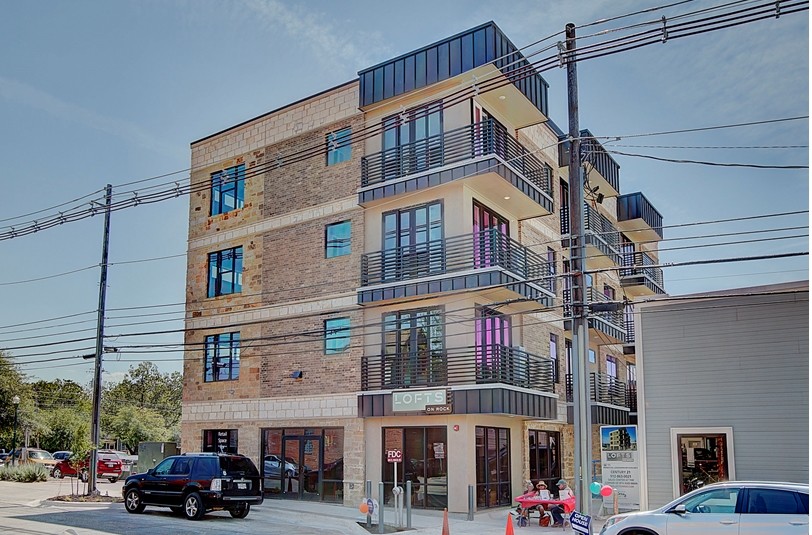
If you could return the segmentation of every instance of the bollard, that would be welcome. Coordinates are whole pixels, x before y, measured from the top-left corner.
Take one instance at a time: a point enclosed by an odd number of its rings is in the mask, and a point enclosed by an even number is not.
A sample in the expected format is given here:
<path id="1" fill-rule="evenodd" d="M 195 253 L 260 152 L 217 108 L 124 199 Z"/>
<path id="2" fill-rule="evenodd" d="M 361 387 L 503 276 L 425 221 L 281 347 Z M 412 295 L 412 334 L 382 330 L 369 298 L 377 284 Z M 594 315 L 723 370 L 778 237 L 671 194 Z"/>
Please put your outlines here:
<path id="1" fill-rule="evenodd" d="M 468 514 L 467 521 L 474 521 L 474 486 L 469 484 L 468 489 Z"/>
<path id="2" fill-rule="evenodd" d="M 411 508 L 412 504 L 411 500 L 412 494 L 412 481 L 407 479 L 406 486 L 406 529 L 412 529 Z"/>
<path id="3" fill-rule="evenodd" d="M 372 497 L 372 484 L 371 480 L 365 480 L 365 497 L 368 502 Z M 368 511 L 366 519 L 366 526 L 368 529 L 371 528 L 372 522 L 372 514 Z"/>
<path id="4" fill-rule="evenodd" d="M 379 498 L 378 521 L 378 533 L 380 534 L 385 533 L 384 524 L 384 514 L 385 492 L 385 487 L 384 482 L 379 482 Z"/>

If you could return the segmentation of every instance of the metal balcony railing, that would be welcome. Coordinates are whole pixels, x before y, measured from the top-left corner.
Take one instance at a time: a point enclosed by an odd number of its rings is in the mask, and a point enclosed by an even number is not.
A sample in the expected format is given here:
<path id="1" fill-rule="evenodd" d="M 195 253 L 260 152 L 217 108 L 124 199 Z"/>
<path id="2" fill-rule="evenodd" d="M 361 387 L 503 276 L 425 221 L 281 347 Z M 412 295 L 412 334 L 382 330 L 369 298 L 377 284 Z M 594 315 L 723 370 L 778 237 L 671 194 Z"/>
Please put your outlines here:
<path id="1" fill-rule="evenodd" d="M 601 252 L 618 263 L 621 255 L 620 250 L 620 233 L 610 220 L 588 204 L 584 202 L 584 224 L 585 244 L 598 248 Z M 560 210 L 560 217 L 561 235 L 567 235 L 570 233 L 570 214 L 569 205 L 563 204 Z"/>
<path id="2" fill-rule="evenodd" d="M 617 221 L 625 221 L 637 219 L 642 219 L 648 227 L 655 231 L 660 238 L 664 237 L 662 229 L 663 223 L 662 215 L 653 206 L 641 192 L 637 192 L 618 196 L 617 201 Z"/>
<path id="3" fill-rule="evenodd" d="M 627 304 L 624 309 L 624 321 L 626 333 L 625 344 L 633 345 L 635 341 L 634 307 L 630 304 Z"/>
<path id="4" fill-rule="evenodd" d="M 498 156 L 519 173 L 529 182 L 548 195 L 552 195 L 550 170 L 535 156 L 510 135 L 504 127 L 491 118 L 484 121 L 459 128 L 437 135 L 398 146 L 362 158 L 361 185 L 364 187 L 393 180 L 417 173 L 482 156 L 493 155 Z"/>
<path id="5" fill-rule="evenodd" d="M 410 280 L 425 277 L 495 267 L 500 267 L 513 273 L 521 279 L 535 284 L 553 293 L 553 287 L 550 266 L 546 258 L 532 251 L 498 230 L 494 228 L 470 234 L 399 247 L 363 255 L 361 285 L 366 286 Z"/>
<path id="6" fill-rule="evenodd" d="M 581 146 L 582 161 L 590 163 L 610 185 L 616 192 L 620 192 L 619 183 L 619 165 L 606 151 L 600 142 L 597 141 L 587 129 L 580 132 L 582 138 L 580 148 Z"/>
<path id="7" fill-rule="evenodd" d="M 629 381 L 626 387 L 626 405 L 630 410 L 631 413 L 637 413 L 637 396 L 636 381 Z"/>
<path id="8" fill-rule="evenodd" d="M 590 400 L 594 402 L 604 403 L 622 407 L 628 407 L 626 391 L 626 383 L 606 374 L 592 372 L 590 375 Z M 568 402 L 573 402 L 573 378 L 572 374 L 566 374 L 566 394 Z"/>
<path id="9" fill-rule="evenodd" d="M 373 390 L 497 383 L 532 389 L 550 393 L 554 391 L 552 372 L 553 363 L 551 359 L 532 354 L 518 348 L 497 344 L 492 345 L 388 354 L 362 357 L 362 390 L 367 391 Z"/>
<path id="10" fill-rule="evenodd" d="M 657 267 L 657 262 L 652 256 L 645 252 L 641 251 L 635 251 L 632 246 L 624 246 L 623 259 L 623 267 L 619 273 L 621 277 L 625 277 L 642 275 L 646 277 L 662 291 L 664 291 L 663 272 L 661 268 Z"/>

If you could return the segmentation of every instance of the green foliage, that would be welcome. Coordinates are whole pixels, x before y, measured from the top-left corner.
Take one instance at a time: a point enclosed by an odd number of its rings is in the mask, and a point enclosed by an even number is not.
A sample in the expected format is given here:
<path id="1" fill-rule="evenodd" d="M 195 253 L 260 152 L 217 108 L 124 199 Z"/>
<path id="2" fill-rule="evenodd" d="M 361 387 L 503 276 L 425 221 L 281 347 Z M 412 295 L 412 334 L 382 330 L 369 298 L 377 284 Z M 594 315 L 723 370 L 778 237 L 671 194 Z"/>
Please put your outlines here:
<path id="1" fill-rule="evenodd" d="M 156 411 L 149 409 L 143 409 L 130 405 L 124 405 L 116 412 L 110 423 L 110 433 L 119 438 L 130 451 L 136 451 L 140 441 L 164 441 L 170 439 L 170 432 L 167 428 L 163 416 Z"/>
<path id="2" fill-rule="evenodd" d="M 48 468 L 43 465 L 37 464 L 29 463 L 17 466 L 5 466 L 0 469 L 0 481 L 31 482 L 40 482 L 47 481 L 49 474 Z"/>

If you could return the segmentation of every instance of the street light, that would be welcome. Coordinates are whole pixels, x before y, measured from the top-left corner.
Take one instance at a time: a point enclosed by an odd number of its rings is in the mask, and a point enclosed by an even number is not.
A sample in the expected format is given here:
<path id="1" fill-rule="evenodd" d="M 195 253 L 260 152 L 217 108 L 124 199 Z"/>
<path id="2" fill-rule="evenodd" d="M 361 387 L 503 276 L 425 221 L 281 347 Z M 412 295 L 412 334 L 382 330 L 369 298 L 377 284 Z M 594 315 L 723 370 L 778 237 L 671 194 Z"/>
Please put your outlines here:
<path id="1" fill-rule="evenodd" d="M 12 448 L 12 464 L 17 465 L 14 453 L 16 449 L 16 440 L 18 420 L 18 409 L 20 401 L 20 397 L 16 395 L 12 397 L 12 403 L 14 404 L 15 410 L 14 425 L 13 429 Z"/>

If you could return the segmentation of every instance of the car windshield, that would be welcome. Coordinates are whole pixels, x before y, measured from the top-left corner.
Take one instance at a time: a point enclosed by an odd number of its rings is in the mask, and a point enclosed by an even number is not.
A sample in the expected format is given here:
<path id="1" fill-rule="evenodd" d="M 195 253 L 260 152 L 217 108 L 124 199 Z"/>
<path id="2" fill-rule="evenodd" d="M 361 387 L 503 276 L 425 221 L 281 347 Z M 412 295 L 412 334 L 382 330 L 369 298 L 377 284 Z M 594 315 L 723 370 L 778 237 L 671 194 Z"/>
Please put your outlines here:
<path id="1" fill-rule="evenodd" d="M 54 459 L 49 452 L 40 450 L 39 451 L 35 450 L 29 450 L 29 458 L 34 459 Z"/>
<path id="2" fill-rule="evenodd" d="M 246 476 L 259 476 L 258 470 L 250 459 L 239 457 L 221 457 L 221 469 L 231 476 L 239 473 Z"/>

